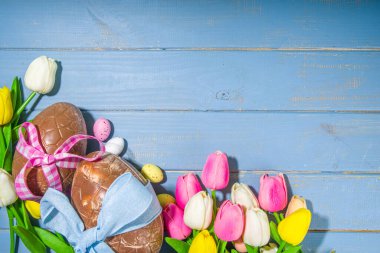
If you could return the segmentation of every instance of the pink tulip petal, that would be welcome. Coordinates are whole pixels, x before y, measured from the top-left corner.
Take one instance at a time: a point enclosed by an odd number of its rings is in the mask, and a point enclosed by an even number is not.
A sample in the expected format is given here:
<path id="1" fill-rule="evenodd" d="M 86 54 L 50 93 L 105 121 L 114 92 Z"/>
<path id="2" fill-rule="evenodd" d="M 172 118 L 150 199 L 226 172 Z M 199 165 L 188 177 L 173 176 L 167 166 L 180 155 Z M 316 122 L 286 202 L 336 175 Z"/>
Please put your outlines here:
<path id="1" fill-rule="evenodd" d="M 165 229 L 168 233 L 170 237 L 180 240 L 187 238 L 190 234 L 192 230 L 184 224 L 183 218 L 184 214 L 183 210 L 176 205 L 172 203 L 171 203 L 163 210 L 163 214 Z"/>
<path id="2" fill-rule="evenodd" d="M 244 214 L 242 208 L 238 205 L 233 204 L 228 200 L 223 203 L 218 212 L 215 221 L 214 226 L 214 230 L 216 234 L 221 240 L 228 241 L 234 241 L 238 239 L 242 236 L 244 228 Z"/>

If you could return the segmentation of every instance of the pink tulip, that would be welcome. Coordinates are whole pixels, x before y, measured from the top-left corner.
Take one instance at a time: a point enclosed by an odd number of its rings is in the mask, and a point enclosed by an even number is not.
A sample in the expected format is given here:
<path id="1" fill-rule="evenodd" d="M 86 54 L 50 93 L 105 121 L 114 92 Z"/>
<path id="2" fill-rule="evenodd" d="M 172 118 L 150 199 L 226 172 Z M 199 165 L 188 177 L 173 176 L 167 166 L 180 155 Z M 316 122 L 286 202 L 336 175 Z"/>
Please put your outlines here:
<path id="1" fill-rule="evenodd" d="M 192 231 L 189 227 L 184 224 L 184 212 L 181 208 L 176 205 L 172 203 L 171 203 L 167 205 L 163 211 L 163 215 L 165 227 L 165 229 L 168 233 L 170 237 L 180 240 L 182 240 L 186 238 L 190 235 Z"/>
<path id="2" fill-rule="evenodd" d="M 226 199 L 221 206 L 216 216 L 214 225 L 214 229 L 215 233 L 221 240 L 226 241 L 233 241 L 237 240 L 242 236 L 244 228 L 244 212 L 241 206 L 234 204 L 230 201 Z"/>
<path id="3" fill-rule="evenodd" d="M 175 195 L 177 204 L 180 208 L 184 209 L 187 203 L 192 196 L 201 191 L 202 191 L 202 188 L 196 176 L 192 173 L 189 173 L 183 176 L 179 176 L 176 183 L 176 188 Z"/>
<path id="4" fill-rule="evenodd" d="M 260 206 L 265 210 L 271 212 L 275 212 L 283 210 L 286 206 L 288 197 L 287 196 L 287 189 L 284 177 L 282 173 L 277 176 L 270 176 L 267 174 L 263 175 L 260 179 L 260 183 L 259 200 Z"/>
<path id="5" fill-rule="evenodd" d="M 228 160 L 226 154 L 220 151 L 216 151 L 208 156 L 207 160 L 204 166 L 201 177 L 203 184 L 208 188 L 213 190 L 217 190 L 224 189 L 228 185 L 229 179 L 229 169 Z"/>

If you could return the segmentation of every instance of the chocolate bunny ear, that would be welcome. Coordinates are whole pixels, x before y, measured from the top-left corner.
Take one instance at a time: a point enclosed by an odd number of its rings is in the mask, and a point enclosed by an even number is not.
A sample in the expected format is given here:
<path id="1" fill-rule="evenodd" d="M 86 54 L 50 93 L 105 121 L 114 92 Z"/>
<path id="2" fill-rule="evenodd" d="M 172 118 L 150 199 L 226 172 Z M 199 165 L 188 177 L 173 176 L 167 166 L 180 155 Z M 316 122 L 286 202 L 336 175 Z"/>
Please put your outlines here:
<path id="1" fill-rule="evenodd" d="M 138 229 L 147 225 L 160 215 L 162 209 L 154 195 L 153 189 L 149 183 L 145 186 L 138 181 L 131 173 L 125 173 L 117 178 L 111 185 L 106 194 L 103 201 L 101 210 L 98 217 L 97 226 L 85 231 L 83 223 L 65 195 L 56 190 L 49 188 L 41 201 L 41 211 L 42 221 L 45 227 L 49 229 L 63 234 L 74 248 L 76 252 L 113 252 L 104 241 L 108 237 Z"/>

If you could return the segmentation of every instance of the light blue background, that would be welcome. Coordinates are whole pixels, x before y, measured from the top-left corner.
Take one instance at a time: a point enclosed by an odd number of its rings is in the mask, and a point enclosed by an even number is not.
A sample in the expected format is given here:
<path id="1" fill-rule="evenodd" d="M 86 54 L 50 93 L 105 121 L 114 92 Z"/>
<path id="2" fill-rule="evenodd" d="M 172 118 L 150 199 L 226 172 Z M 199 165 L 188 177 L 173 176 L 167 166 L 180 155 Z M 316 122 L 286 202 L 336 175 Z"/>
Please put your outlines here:
<path id="1" fill-rule="evenodd" d="M 9 1 L 0 1 L 0 85 L 10 85 L 15 74 L 22 78 L 29 63 L 41 54 L 59 60 L 62 74 L 53 96 L 45 96 L 41 98 L 34 114 L 54 102 L 63 101 L 74 103 L 82 109 L 90 129 L 95 118 L 104 117 L 114 122 L 114 136 L 122 136 L 127 140 L 128 148 L 123 157 L 139 164 L 154 163 L 166 170 L 166 183 L 155 187 L 157 191 L 173 193 L 176 177 L 188 171 L 199 173 L 208 154 L 218 149 L 225 151 L 231 157 L 232 179 L 250 184 L 258 191 L 260 175 L 265 171 L 285 172 L 293 194 L 300 194 L 307 198 L 314 215 L 310 232 L 305 241 L 305 252 L 328 252 L 334 248 L 339 252 L 378 252 L 377 244 L 380 237 L 380 94 L 380 1 L 308 1 L 173 1 Z M 8 227 L 6 213 L 3 208 L 0 212 L 0 253 L 9 251 Z M 21 246 L 20 252 L 28 252 Z"/>

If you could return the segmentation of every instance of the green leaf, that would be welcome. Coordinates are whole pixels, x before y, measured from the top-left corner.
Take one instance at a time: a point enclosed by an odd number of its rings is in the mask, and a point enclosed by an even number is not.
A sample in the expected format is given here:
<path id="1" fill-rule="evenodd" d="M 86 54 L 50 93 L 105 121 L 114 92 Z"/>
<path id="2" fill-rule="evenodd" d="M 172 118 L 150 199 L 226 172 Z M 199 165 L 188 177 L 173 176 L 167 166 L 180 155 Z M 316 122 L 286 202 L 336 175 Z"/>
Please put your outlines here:
<path id="1" fill-rule="evenodd" d="M 169 246 L 170 245 L 177 253 L 187 253 L 189 251 L 190 245 L 183 241 L 168 237 L 165 237 L 165 240 Z"/>
<path id="2" fill-rule="evenodd" d="M 258 249 L 260 248 L 256 247 L 253 247 L 247 244 L 245 244 L 245 245 L 247 249 L 248 253 L 258 253 Z"/>
<path id="3" fill-rule="evenodd" d="M 5 142 L 4 157 L 3 163 L 2 165 L 5 170 L 10 173 L 12 169 L 12 163 L 13 155 L 12 150 L 13 152 L 12 137 L 12 129 L 11 124 L 8 124 L 2 127 L 4 128 L 2 129 Z"/>
<path id="4" fill-rule="evenodd" d="M 238 251 L 234 249 L 233 250 L 232 248 L 231 253 L 238 253 Z"/>
<path id="5" fill-rule="evenodd" d="M 57 232 L 55 232 L 55 234 L 62 242 L 67 243 L 66 239 L 59 233 Z"/>
<path id="6" fill-rule="evenodd" d="M 4 161 L 6 153 L 6 149 L 7 149 L 4 136 L 2 127 L 0 127 L 0 167 L 3 168 L 4 166 Z"/>
<path id="7" fill-rule="evenodd" d="M 285 251 L 282 252 L 284 253 L 297 253 L 302 249 L 302 245 L 294 246 L 290 245 L 286 247 Z"/>
<path id="8" fill-rule="evenodd" d="M 281 244 L 282 240 L 279 235 L 277 229 L 277 224 L 276 226 L 275 222 L 271 221 L 270 224 L 270 231 L 272 239 L 273 239 L 278 243 L 276 244 Z"/>
<path id="9" fill-rule="evenodd" d="M 12 120 L 13 125 L 18 123 L 19 118 L 20 117 L 15 115 L 15 114 L 17 110 L 21 105 L 22 103 L 22 96 L 20 86 L 20 82 L 18 77 L 15 77 L 11 88 L 11 96 L 13 108 L 14 116 Z"/>
<path id="10" fill-rule="evenodd" d="M 45 246 L 35 234 L 31 232 L 20 226 L 16 226 L 15 225 L 14 230 L 16 233 L 20 238 L 24 244 L 29 250 L 30 252 L 35 253 L 42 253 L 47 251 L 45 250 L 47 250 Z"/>
<path id="11" fill-rule="evenodd" d="M 46 230 L 36 226 L 34 228 L 37 234 L 43 243 L 57 253 L 74 253 L 74 251 L 72 247 L 66 243 L 61 241 L 62 240 L 52 233 Z"/>

